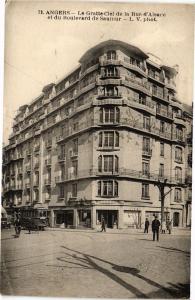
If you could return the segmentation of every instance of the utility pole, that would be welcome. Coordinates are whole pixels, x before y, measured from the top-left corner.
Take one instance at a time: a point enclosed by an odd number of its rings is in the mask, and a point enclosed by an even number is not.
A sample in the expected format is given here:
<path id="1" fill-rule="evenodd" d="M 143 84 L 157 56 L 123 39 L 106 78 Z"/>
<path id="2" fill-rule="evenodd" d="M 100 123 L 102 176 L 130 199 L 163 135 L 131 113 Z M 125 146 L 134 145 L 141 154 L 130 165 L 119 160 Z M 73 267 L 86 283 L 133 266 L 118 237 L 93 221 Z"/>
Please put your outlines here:
<path id="1" fill-rule="evenodd" d="M 167 179 L 160 180 L 160 178 L 157 183 L 153 184 L 158 187 L 160 193 L 161 209 L 161 225 L 163 220 L 164 220 L 164 205 L 165 197 L 170 193 L 172 189 L 170 187 L 170 189 L 166 194 L 164 190 L 167 185 Z"/>

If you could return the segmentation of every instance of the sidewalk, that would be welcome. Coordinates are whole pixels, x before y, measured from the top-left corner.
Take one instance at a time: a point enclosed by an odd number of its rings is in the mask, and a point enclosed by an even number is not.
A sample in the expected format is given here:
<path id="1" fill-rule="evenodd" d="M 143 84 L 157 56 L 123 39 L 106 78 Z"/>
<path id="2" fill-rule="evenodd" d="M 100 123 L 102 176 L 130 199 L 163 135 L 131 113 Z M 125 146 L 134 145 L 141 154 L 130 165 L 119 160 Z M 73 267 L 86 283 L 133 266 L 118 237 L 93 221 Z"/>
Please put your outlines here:
<path id="1" fill-rule="evenodd" d="M 144 234 L 144 229 L 125 228 L 126 229 L 115 229 L 107 228 L 106 231 L 107 234 L 129 234 L 131 235 Z M 82 228 L 76 228 L 74 229 L 70 228 L 71 229 L 66 228 L 48 227 L 44 230 L 54 231 L 75 232 L 96 233 L 100 233 L 101 231 L 100 229 Z M 172 233 L 172 235 L 182 236 L 185 235 L 190 236 L 191 232 L 190 228 L 173 228 Z M 168 234 L 168 233 L 169 232 L 165 233 Z"/>

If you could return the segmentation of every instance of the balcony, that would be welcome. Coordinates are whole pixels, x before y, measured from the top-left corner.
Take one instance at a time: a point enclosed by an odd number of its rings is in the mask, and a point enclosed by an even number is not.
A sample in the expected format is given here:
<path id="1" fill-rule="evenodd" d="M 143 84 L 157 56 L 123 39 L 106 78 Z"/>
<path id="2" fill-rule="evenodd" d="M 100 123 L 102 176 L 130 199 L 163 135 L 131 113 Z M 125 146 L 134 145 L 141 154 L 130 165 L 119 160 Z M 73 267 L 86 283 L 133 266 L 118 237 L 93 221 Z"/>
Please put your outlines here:
<path id="1" fill-rule="evenodd" d="M 183 163 L 183 161 L 182 157 L 175 157 L 175 162 L 181 164 Z"/>
<path id="2" fill-rule="evenodd" d="M 121 80 L 121 84 L 137 90 L 140 91 L 149 96 L 151 96 L 150 86 L 149 86 L 148 82 L 139 81 L 136 79 L 132 78 L 128 76 L 125 76 L 125 78 Z"/>
<path id="3" fill-rule="evenodd" d="M 16 173 L 15 171 L 11 170 L 10 172 L 10 176 L 13 177 L 15 177 Z"/>
<path id="4" fill-rule="evenodd" d="M 125 102 L 130 106 L 134 108 L 136 108 L 143 111 L 147 111 L 147 112 L 152 114 L 155 115 L 155 107 L 153 102 L 149 100 L 145 99 L 137 99 L 127 96 L 126 95 L 127 99 Z"/>
<path id="5" fill-rule="evenodd" d="M 26 168 L 26 172 L 29 172 L 27 173 L 31 172 L 31 165 L 29 163 L 27 166 L 26 164 L 25 170 Z"/>
<path id="6" fill-rule="evenodd" d="M 31 156 L 32 154 L 32 150 L 30 149 L 31 150 L 27 150 L 26 153 L 27 156 Z"/>
<path id="7" fill-rule="evenodd" d="M 77 158 L 78 156 L 78 151 L 74 151 L 74 150 L 70 152 L 70 158 L 73 159 Z"/>
<path id="8" fill-rule="evenodd" d="M 153 90 L 152 93 L 152 95 L 153 97 L 163 101 L 167 103 L 169 103 L 168 99 L 164 97 L 163 93 L 162 93 L 158 91 Z"/>
<path id="9" fill-rule="evenodd" d="M 99 99 L 112 98 L 116 99 L 118 98 L 122 98 L 122 93 L 120 92 L 116 93 L 118 92 L 107 92 L 103 93 L 98 93 L 97 98 Z"/>
<path id="10" fill-rule="evenodd" d="M 178 184 L 183 184 L 184 182 L 183 178 L 181 177 L 175 177 L 175 180 L 173 177 L 173 181 L 174 181 Z"/>
<path id="11" fill-rule="evenodd" d="M 129 58 L 124 58 L 124 60 L 119 60 L 117 56 L 116 55 L 116 59 L 109 59 L 102 57 L 104 58 L 100 58 L 100 66 L 108 66 L 110 65 L 117 66 L 121 65 L 125 67 L 134 71 L 135 71 L 143 76 L 147 76 L 145 68 L 143 65 L 135 63 L 131 63 Z"/>
<path id="12" fill-rule="evenodd" d="M 17 190 L 23 190 L 23 185 L 22 184 L 18 184 L 17 186 Z"/>
<path id="13" fill-rule="evenodd" d="M 188 184 L 190 184 L 191 186 L 192 182 L 192 174 L 188 174 L 185 179 L 185 183 Z"/>
<path id="14" fill-rule="evenodd" d="M 184 144 L 186 141 L 184 136 L 183 135 L 173 134 L 172 139 L 177 142 L 180 143 Z"/>
<path id="15" fill-rule="evenodd" d="M 45 147 L 47 148 L 51 148 L 52 146 L 52 140 L 49 140 L 45 142 Z"/>
<path id="16" fill-rule="evenodd" d="M 158 115 L 164 118 L 171 120 L 173 120 L 173 113 L 167 110 L 162 110 L 164 109 L 157 108 L 156 113 Z"/>
<path id="17" fill-rule="evenodd" d="M 49 167 L 50 165 L 51 167 L 51 158 L 45 160 L 45 165 Z"/>
<path id="18" fill-rule="evenodd" d="M 39 183 L 40 182 L 36 181 L 33 183 L 33 187 L 38 189 L 39 185 Z"/>
<path id="19" fill-rule="evenodd" d="M 152 155 L 152 149 L 143 149 L 142 152 L 142 156 L 149 157 L 153 156 Z"/>
<path id="20" fill-rule="evenodd" d="M 31 184 L 30 183 L 26 183 L 25 186 L 26 189 L 30 189 L 31 188 Z"/>
<path id="21" fill-rule="evenodd" d="M 191 151 L 188 155 L 188 162 L 189 166 L 192 166 L 192 153 Z"/>
<path id="22" fill-rule="evenodd" d="M 120 72 L 116 71 L 114 72 L 107 73 L 109 72 L 105 73 L 107 72 L 102 72 L 99 77 L 99 79 L 110 79 L 110 78 L 115 79 L 119 79 L 120 77 Z M 104 80 L 100 80 L 102 81 Z"/>
<path id="23" fill-rule="evenodd" d="M 19 175 L 23 174 L 23 169 L 22 168 L 18 168 L 18 173 Z"/>
<path id="24" fill-rule="evenodd" d="M 77 98 L 81 95 L 89 91 L 95 87 L 96 86 L 96 82 L 91 82 L 93 83 L 88 83 L 87 85 L 83 87 L 78 91 L 77 95 L 74 95 L 76 96 L 71 99 L 74 100 L 74 98 Z"/>
<path id="25" fill-rule="evenodd" d="M 55 182 L 56 184 L 64 182 L 66 180 L 66 176 L 64 175 L 60 175 L 56 177 L 55 178 Z"/>
<path id="26" fill-rule="evenodd" d="M 99 63 L 100 61 L 100 66 L 104 66 L 115 65 L 113 66 L 120 65 L 121 63 L 121 61 L 117 59 L 118 57 L 116 56 L 116 59 L 109 59 L 102 57 L 104 58 L 100 58 Z"/>
<path id="27" fill-rule="evenodd" d="M 48 178 L 44 180 L 44 184 L 47 186 L 50 186 L 51 184 L 51 178 Z"/>
<path id="28" fill-rule="evenodd" d="M 58 155 L 58 162 L 65 162 L 66 160 L 65 154 L 62 154 Z"/>
<path id="29" fill-rule="evenodd" d="M 39 167 L 39 161 L 35 161 L 37 162 L 34 162 L 34 169 L 40 168 Z"/>
<path id="30" fill-rule="evenodd" d="M 175 91 L 176 91 L 176 82 L 175 84 L 174 80 L 170 80 L 166 81 L 166 86 L 167 88 L 172 90 Z"/>
<path id="31" fill-rule="evenodd" d="M 95 64 L 89 67 L 83 71 L 80 77 L 80 80 L 88 74 L 97 69 L 98 69 L 99 63 Z"/>
<path id="32" fill-rule="evenodd" d="M 109 78 L 102 80 L 104 79 L 99 79 L 98 77 L 97 81 L 97 85 L 103 85 L 101 86 L 106 85 L 120 85 L 121 82 L 120 79 Z"/>
<path id="33" fill-rule="evenodd" d="M 186 127 L 186 123 L 185 118 L 177 114 L 176 114 L 174 119 L 174 123 L 175 123 L 184 127 Z"/>
<path id="34" fill-rule="evenodd" d="M 160 78 L 160 76 L 156 76 L 149 72 L 148 74 L 148 78 L 162 85 L 165 85 L 165 81 L 164 78 Z"/>
<path id="35" fill-rule="evenodd" d="M 34 151 L 39 151 L 40 149 L 40 144 L 35 144 L 34 147 Z"/>

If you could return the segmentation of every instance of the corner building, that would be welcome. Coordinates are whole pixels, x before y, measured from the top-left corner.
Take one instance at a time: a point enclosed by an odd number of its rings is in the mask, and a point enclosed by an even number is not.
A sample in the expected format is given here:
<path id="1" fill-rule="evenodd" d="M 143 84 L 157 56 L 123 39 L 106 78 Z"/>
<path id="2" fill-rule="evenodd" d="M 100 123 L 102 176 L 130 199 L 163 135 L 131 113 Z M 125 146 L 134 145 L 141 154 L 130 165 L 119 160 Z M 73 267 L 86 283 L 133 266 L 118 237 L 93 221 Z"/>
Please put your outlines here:
<path id="1" fill-rule="evenodd" d="M 177 67 L 172 67 L 162 64 L 158 58 L 147 54 L 135 46 L 116 40 L 108 40 L 97 45 L 89 50 L 81 57 L 79 66 L 57 83 L 49 84 L 43 88 L 42 93 L 28 105 L 20 107 L 14 121 L 12 134 L 9 139 L 9 144 L 4 149 L 3 178 L 3 192 L 4 206 L 13 206 L 24 211 L 29 207 L 36 209 L 41 208 L 49 218 L 51 227 L 60 226 L 63 222 L 66 227 L 74 228 L 83 227 L 99 228 L 103 216 L 109 228 L 142 227 L 147 216 L 152 221 L 154 213 L 160 216 L 161 204 L 158 187 L 154 185 L 160 180 L 168 179 L 164 192 L 172 191 L 165 197 L 165 216 L 172 218 L 174 226 L 184 226 L 186 222 L 185 200 L 186 186 L 186 121 L 182 103 L 177 100 L 176 91 L 176 85 Z"/>

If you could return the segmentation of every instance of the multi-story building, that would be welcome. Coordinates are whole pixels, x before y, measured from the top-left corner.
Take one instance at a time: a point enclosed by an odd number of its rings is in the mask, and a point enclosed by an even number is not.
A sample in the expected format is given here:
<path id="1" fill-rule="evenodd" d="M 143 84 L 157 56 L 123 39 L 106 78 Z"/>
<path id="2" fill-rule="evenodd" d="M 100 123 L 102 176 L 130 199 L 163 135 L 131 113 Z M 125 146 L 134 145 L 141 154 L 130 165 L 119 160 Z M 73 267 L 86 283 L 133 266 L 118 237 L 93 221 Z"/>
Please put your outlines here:
<path id="1" fill-rule="evenodd" d="M 177 67 L 172 67 L 165 65 L 156 57 L 145 53 L 135 46 L 117 40 L 108 40 L 97 45 L 86 52 L 81 58 L 78 66 L 61 80 L 56 83 L 49 84 L 43 88 L 42 93 L 28 105 L 20 107 L 14 121 L 13 132 L 10 136 L 9 143 L 4 149 L 3 176 L 3 189 L 4 205 L 13 205 L 22 209 L 26 207 L 43 208 L 50 219 L 51 226 L 58 226 L 63 223 L 67 226 L 80 227 L 78 226 L 98 227 L 103 216 L 106 220 L 107 226 L 121 228 L 133 226 L 141 227 L 147 217 L 151 220 L 154 214 L 160 215 L 161 204 L 157 182 L 166 179 L 165 192 L 165 217 L 169 216 L 173 221 L 173 226 L 182 226 L 189 222 L 189 214 L 187 218 L 186 207 L 190 207 L 189 203 L 188 190 L 186 183 L 187 153 L 186 133 L 193 116 L 185 115 L 182 103 L 177 100 L 176 91 L 176 85 Z"/>

